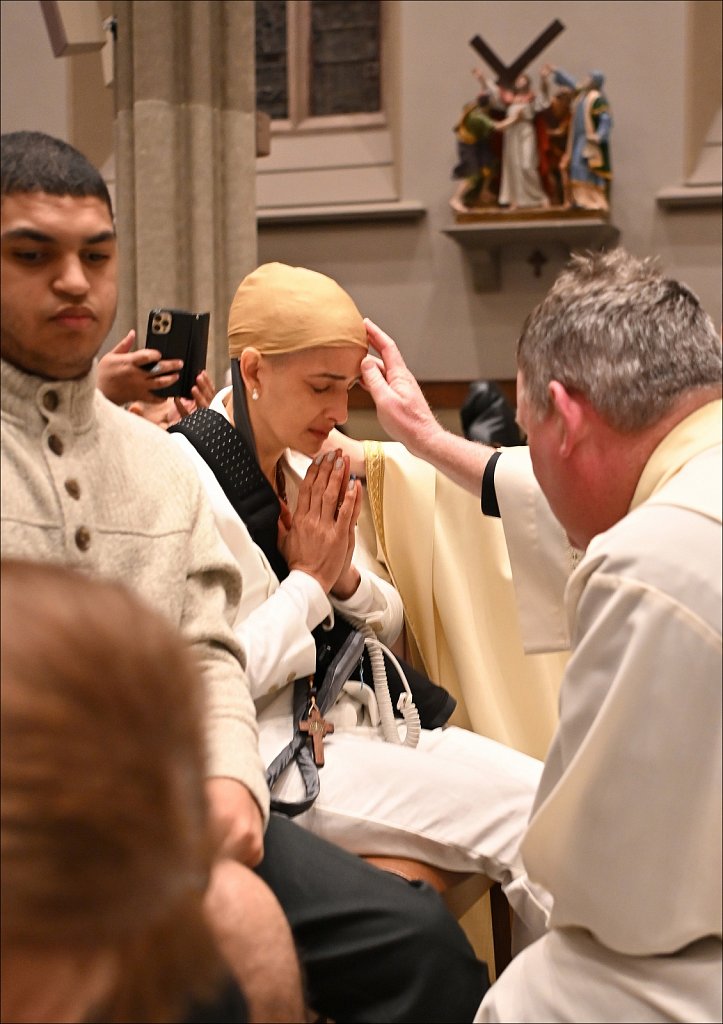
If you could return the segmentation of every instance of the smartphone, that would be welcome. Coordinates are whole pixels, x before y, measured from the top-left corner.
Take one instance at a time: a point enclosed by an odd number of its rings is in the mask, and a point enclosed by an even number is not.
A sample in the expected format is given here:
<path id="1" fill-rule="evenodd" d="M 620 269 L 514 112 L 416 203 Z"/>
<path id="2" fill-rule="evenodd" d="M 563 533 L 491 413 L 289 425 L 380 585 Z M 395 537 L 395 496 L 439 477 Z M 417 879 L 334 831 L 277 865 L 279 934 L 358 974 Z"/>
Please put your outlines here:
<path id="1" fill-rule="evenodd" d="M 161 359 L 181 359 L 185 362 L 177 382 L 154 393 L 161 397 L 180 397 L 191 398 L 191 390 L 195 383 L 198 375 L 206 366 L 210 313 L 193 313 L 181 310 L 158 308 L 149 312 L 145 346 L 161 351 Z M 151 372 L 156 364 L 152 364 L 144 368 Z"/>

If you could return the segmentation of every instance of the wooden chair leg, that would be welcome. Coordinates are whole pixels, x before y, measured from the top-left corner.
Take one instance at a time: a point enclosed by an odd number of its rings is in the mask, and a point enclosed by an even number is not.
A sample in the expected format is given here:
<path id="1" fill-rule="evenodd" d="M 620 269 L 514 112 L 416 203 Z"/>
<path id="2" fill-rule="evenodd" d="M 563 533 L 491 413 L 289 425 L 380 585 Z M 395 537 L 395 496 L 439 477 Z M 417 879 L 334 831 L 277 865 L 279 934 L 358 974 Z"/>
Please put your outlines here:
<path id="1" fill-rule="evenodd" d="M 489 894 L 492 925 L 496 977 L 499 978 L 502 972 L 509 964 L 512 958 L 511 939 L 511 912 L 510 907 L 499 883 L 494 883 L 491 888 Z"/>

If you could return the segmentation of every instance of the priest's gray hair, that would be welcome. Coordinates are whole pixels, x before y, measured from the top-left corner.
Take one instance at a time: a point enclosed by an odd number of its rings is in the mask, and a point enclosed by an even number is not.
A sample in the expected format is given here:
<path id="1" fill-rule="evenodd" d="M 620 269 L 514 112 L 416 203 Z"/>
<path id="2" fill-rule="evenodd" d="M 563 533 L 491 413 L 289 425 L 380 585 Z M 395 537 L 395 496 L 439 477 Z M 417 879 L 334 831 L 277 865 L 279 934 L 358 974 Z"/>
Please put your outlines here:
<path id="1" fill-rule="evenodd" d="M 595 410 L 613 427 L 624 432 L 638 431 L 659 421 L 682 395 L 693 390 L 721 386 L 721 340 L 710 317 L 703 310 L 697 297 L 684 285 L 661 274 L 653 260 L 638 259 L 620 248 L 607 253 L 576 254 L 539 306 L 528 316 L 518 342 L 517 360 L 524 379 L 525 394 L 533 415 L 542 416 L 549 410 L 548 384 L 554 380 L 585 396 Z"/>

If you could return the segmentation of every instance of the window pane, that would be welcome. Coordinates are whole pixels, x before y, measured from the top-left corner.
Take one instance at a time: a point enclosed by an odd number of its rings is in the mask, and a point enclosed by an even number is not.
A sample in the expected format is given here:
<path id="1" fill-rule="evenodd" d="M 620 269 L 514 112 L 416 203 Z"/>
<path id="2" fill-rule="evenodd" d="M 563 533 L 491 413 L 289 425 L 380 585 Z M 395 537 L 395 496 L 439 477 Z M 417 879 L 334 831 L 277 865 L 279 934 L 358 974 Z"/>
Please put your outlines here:
<path id="1" fill-rule="evenodd" d="M 276 119 L 288 118 L 286 0 L 255 0 L 256 75 L 256 108 Z"/>
<path id="2" fill-rule="evenodd" d="M 380 0 L 312 0 L 310 115 L 315 116 L 379 111 L 380 107 Z"/>

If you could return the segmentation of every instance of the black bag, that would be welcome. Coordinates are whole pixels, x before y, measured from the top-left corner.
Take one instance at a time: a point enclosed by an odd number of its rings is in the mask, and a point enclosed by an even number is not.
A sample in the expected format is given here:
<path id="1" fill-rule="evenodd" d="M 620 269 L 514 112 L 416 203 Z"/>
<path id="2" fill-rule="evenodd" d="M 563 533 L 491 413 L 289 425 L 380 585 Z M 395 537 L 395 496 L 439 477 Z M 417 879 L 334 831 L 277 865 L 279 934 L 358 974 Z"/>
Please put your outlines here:
<path id="1" fill-rule="evenodd" d="M 467 439 L 493 446 L 518 446 L 524 442 L 516 422 L 514 410 L 497 386 L 491 381 L 481 380 L 470 383 L 467 396 L 460 410 L 460 419 L 464 435 Z"/>

